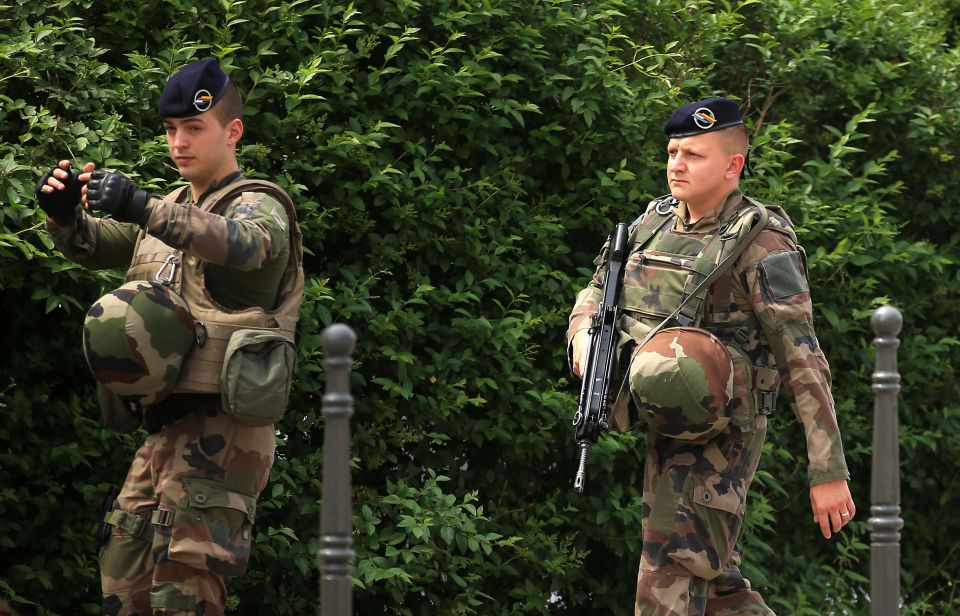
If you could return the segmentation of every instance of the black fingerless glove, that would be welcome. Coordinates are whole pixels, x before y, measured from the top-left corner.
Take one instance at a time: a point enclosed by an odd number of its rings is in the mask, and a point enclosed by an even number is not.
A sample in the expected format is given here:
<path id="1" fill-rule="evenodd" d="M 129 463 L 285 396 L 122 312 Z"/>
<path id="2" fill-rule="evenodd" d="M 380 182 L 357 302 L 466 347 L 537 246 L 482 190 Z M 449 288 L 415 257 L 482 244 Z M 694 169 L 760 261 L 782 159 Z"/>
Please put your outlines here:
<path id="1" fill-rule="evenodd" d="M 35 192 L 40 208 L 59 225 L 66 226 L 74 224 L 76 215 L 76 206 L 80 203 L 82 183 L 71 170 L 67 169 L 68 177 L 61 180 L 52 174 L 57 167 L 49 170 L 41 177 L 36 186 Z M 65 184 L 65 189 L 55 189 L 50 193 L 46 193 L 41 190 L 51 176 Z"/>
<path id="2" fill-rule="evenodd" d="M 149 218 L 151 209 L 149 205 L 150 194 L 146 191 L 139 189 L 133 181 L 119 173 L 94 170 L 88 185 L 87 200 L 91 208 L 100 210 L 111 214 L 117 221 L 135 223 L 142 226 L 146 225 Z"/>

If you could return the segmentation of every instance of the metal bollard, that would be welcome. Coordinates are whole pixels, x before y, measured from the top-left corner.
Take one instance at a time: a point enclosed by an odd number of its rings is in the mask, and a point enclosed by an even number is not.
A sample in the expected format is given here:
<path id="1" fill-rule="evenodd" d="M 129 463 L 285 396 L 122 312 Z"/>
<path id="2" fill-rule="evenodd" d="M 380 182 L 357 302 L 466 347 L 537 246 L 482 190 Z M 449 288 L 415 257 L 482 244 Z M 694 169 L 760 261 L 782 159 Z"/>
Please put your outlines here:
<path id="1" fill-rule="evenodd" d="M 355 347 L 356 336 L 351 328 L 343 324 L 335 324 L 323 330 L 322 345 L 325 354 L 324 362 L 327 378 L 322 410 L 325 422 L 321 527 L 321 543 L 317 555 L 320 561 L 321 579 L 320 585 L 321 615 L 326 616 L 348 616 L 352 614 L 352 563 L 355 553 L 352 547 L 352 501 L 350 467 L 350 419 L 353 413 L 353 399 L 349 391 L 349 375 L 352 363 L 351 355 Z"/>
<path id="2" fill-rule="evenodd" d="M 871 515 L 868 521 L 871 529 L 871 616 L 891 616 L 899 614 L 900 596 L 900 532 L 904 524 L 901 517 L 898 428 L 898 395 L 900 391 L 900 376 L 897 370 L 897 349 L 900 343 L 897 337 L 902 328 L 902 314 L 891 306 L 882 306 L 875 311 L 871 319 L 872 328 L 876 336 L 874 342 L 876 349 L 875 370 L 872 376 L 872 388 L 875 397 L 872 466 L 871 501 Z"/>

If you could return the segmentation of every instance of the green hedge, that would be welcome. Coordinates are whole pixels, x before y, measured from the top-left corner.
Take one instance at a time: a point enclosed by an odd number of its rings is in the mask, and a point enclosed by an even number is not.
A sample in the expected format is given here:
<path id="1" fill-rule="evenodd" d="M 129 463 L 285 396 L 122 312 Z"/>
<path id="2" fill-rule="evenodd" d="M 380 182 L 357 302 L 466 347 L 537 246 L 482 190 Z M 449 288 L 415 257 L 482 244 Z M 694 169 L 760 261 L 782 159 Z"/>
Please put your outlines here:
<path id="1" fill-rule="evenodd" d="M 0 6 L 0 290 L 4 308 L 0 394 L 0 593 L 36 614 L 99 613 L 94 531 L 100 499 L 109 483 L 119 483 L 141 435 L 121 436 L 102 431 L 78 341 L 83 311 L 122 274 L 83 271 L 54 252 L 31 194 L 36 178 L 57 159 L 91 160 L 122 171 L 159 190 L 175 180 L 154 109 L 164 78 L 191 58 L 216 54 L 246 93 L 247 131 L 240 157 L 248 172 L 280 182 L 296 201 L 306 242 L 308 282 L 300 329 L 300 371 L 290 412 L 278 428 L 278 453 L 271 483 L 262 497 L 251 571 L 231 586 L 233 614 L 307 614 L 317 607 L 323 375 L 319 333 L 334 320 L 348 322 L 359 334 L 354 374 L 355 602 L 358 614 L 628 614 L 638 561 L 643 434 L 608 437 L 593 451 L 589 494 L 572 494 L 575 448 L 569 423 L 579 389 L 565 371 L 565 317 L 612 222 L 629 219 L 664 188 L 662 122 L 676 104 L 716 93 L 741 98 L 754 141 L 749 193 L 787 208 L 809 253 L 818 331 L 830 360 L 859 516 L 837 541 L 825 542 L 809 519 L 803 433 L 782 402 L 753 490 L 742 543 L 746 573 L 780 614 L 867 614 L 869 482 L 872 407 L 869 314 L 889 301 L 903 311 L 901 424 L 904 614 L 940 614 L 959 609 L 957 528 L 960 422 L 956 327 L 959 208 L 957 7 L 949 0 L 921 0 L 908 6 L 871 1 L 770 2 L 446 0 L 244 2 L 177 0 L 145 4 L 61 0 Z"/>

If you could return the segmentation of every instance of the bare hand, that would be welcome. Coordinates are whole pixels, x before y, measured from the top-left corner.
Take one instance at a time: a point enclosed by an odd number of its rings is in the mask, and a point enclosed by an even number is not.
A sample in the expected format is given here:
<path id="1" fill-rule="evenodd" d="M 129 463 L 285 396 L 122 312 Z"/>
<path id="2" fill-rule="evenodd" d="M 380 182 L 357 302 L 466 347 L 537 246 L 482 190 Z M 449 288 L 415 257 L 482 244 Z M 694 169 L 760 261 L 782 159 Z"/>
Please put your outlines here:
<path id="1" fill-rule="evenodd" d="M 50 175 L 46 178 L 46 182 L 40 187 L 40 191 L 46 194 L 52 194 L 57 190 L 65 190 L 68 186 L 64 183 L 70 178 L 70 162 L 67 160 L 61 160 L 54 169 L 50 170 Z"/>
<path id="2" fill-rule="evenodd" d="M 45 185 L 40 189 L 47 194 L 51 194 L 56 190 L 64 190 L 67 186 L 63 183 L 70 177 L 70 161 L 66 160 L 61 160 L 53 170 Z M 76 178 L 81 182 L 87 182 L 89 179 L 89 173 L 96 169 L 96 164 L 89 162 L 82 167 L 81 174 Z"/>
<path id="3" fill-rule="evenodd" d="M 573 372 L 578 378 L 582 378 L 583 368 L 586 363 L 587 356 L 589 348 L 589 331 L 586 329 L 580 329 L 574 336 L 572 342 L 572 368 Z"/>
<path id="4" fill-rule="evenodd" d="M 95 164 L 91 162 L 87 162 L 83 167 L 80 174 L 78 176 L 78 180 L 84 184 L 81 191 L 82 197 L 82 202 L 85 208 L 89 210 L 89 205 L 87 197 L 88 188 L 87 184 L 91 178 L 91 173 L 97 168 Z"/>
<path id="5" fill-rule="evenodd" d="M 856 513 L 856 508 L 846 479 L 839 479 L 811 486 L 810 491 L 810 498 L 813 514 L 813 522 L 819 524 L 824 537 L 828 539 L 852 520 Z"/>

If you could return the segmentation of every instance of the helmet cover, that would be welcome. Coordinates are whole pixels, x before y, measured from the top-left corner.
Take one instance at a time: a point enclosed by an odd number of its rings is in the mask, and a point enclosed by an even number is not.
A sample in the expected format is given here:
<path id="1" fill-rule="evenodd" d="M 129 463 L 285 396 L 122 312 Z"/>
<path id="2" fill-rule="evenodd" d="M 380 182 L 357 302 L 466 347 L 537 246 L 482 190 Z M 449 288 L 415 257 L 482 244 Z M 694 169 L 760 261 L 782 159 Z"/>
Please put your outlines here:
<path id="1" fill-rule="evenodd" d="M 109 389 L 124 398 L 146 406 L 158 403 L 172 391 L 178 379 L 183 358 L 192 350 L 195 342 L 194 321 L 183 299 L 167 287 L 155 282 L 131 281 L 103 296 L 88 309 L 83 328 L 83 350 L 89 367 L 95 379 Z"/>
<path id="2" fill-rule="evenodd" d="M 665 436 L 682 440 L 693 440 L 712 437 L 722 432 L 730 421 L 729 403 L 733 397 L 734 367 L 730 353 L 721 341 L 705 330 L 686 327 L 667 328 L 656 334 L 634 353 L 630 366 L 630 384 L 633 401 L 651 429 Z"/>

